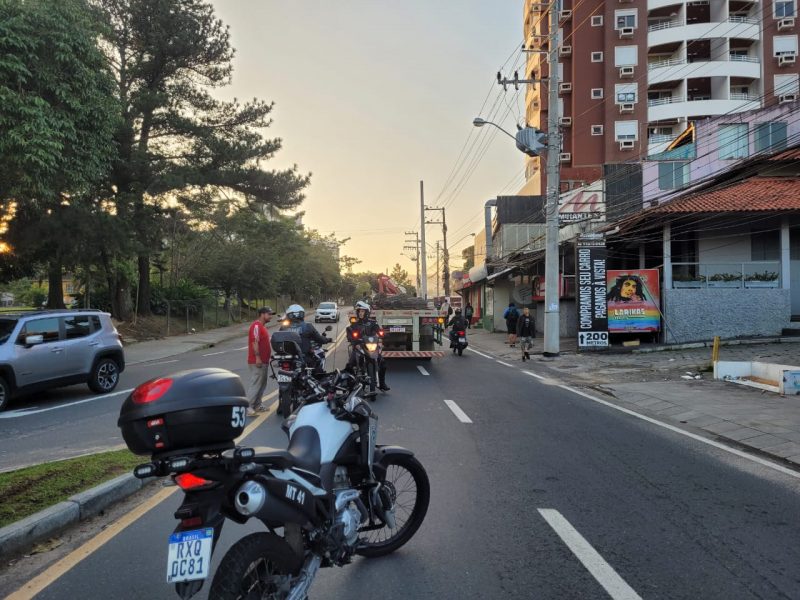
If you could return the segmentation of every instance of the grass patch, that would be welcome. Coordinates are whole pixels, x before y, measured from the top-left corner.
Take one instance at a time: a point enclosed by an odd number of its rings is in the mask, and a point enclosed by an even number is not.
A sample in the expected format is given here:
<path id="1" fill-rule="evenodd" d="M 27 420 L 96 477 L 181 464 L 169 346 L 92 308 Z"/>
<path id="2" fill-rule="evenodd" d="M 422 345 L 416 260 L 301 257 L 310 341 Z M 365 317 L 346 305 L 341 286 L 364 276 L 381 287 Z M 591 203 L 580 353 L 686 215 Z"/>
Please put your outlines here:
<path id="1" fill-rule="evenodd" d="M 7 525 L 27 517 L 39 511 L 66 500 L 71 496 L 128 472 L 132 472 L 133 467 L 142 463 L 143 459 L 125 449 L 38 465 L 0 474 L 0 527 Z"/>

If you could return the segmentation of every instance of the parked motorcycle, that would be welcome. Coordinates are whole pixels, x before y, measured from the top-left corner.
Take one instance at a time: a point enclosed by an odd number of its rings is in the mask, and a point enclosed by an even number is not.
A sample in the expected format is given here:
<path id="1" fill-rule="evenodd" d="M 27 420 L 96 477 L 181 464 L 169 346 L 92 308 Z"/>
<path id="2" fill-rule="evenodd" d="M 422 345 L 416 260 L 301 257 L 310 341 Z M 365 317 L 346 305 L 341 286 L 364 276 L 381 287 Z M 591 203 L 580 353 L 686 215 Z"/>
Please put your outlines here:
<path id="1" fill-rule="evenodd" d="M 289 426 L 288 449 L 236 447 L 233 441 L 245 427 L 247 402 L 241 380 L 233 373 L 220 369 L 197 369 L 140 384 L 123 404 L 118 424 L 131 452 L 151 455 L 151 461 L 134 469 L 136 477 L 170 476 L 186 495 L 174 516 L 180 521 L 168 541 L 167 583 L 174 583 L 180 598 L 192 598 L 212 576 L 209 598 L 220 600 L 244 598 L 268 598 L 280 600 L 304 600 L 319 568 L 348 564 L 355 554 L 371 558 L 388 554 L 408 543 L 423 522 L 431 496 L 426 470 L 408 449 L 377 444 L 377 417 L 363 398 L 363 384 L 349 374 L 335 372 L 317 380 L 306 373 L 302 377 L 310 390 Z M 262 521 L 266 530 L 239 539 L 226 553 L 213 577 L 209 565 L 226 519 L 242 524 L 253 518 Z"/>
<path id="2" fill-rule="evenodd" d="M 465 330 L 459 330 L 453 329 L 451 333 L 451 347 L 454 354 L 458 353 L 458 356 L 462 356 L 463 352 L 468 346 L 468 344 Z"/>
<path id="3" fill-rule="evenodd" d="M 273 352 L 272 365 L 274 375 L 278 383 L 278 391 L 279 399 L 277 412 L 280 416 L 287 417 L 299 406 L 300 391 L 301 387 L 300 376 L 308 370 L 318 373 L 324 373 L 325 359 L 325 350 L 320 346 L 314 345 L 313 351 L 315 364 L 308 364 L 306 357 L 302 351 L 301 341 L 298 334 L 288 331 L 278 331 L 273 334 L 271 341 Z M 333 328 L 327 325 L 325 332 L 329 331 Z"/>

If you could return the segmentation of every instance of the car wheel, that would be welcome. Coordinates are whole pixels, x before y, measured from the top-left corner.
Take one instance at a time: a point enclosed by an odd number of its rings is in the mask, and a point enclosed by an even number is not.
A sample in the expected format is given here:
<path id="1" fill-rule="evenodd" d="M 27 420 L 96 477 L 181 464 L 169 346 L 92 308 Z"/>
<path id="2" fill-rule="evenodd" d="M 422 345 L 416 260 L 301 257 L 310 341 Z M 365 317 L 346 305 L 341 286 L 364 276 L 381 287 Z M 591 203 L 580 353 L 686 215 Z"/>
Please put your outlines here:
<path id="1" fill-rule="evenodd" d="M 0 411 L 4 410 L 8 407 L 10 400 L 11 393 L 10 392 L 10 387 L 4 379 L 0 377 Z"/>
<path id="2" fill-rule="evenodd" d="M 110 358 L 101 358 L 95 364 L 88 381 L 88 385 L 91 390 L 96 393 L 109 393 L 115 389 L 119 381 L 120 372 L 118 363 L 114 360 Z"/>

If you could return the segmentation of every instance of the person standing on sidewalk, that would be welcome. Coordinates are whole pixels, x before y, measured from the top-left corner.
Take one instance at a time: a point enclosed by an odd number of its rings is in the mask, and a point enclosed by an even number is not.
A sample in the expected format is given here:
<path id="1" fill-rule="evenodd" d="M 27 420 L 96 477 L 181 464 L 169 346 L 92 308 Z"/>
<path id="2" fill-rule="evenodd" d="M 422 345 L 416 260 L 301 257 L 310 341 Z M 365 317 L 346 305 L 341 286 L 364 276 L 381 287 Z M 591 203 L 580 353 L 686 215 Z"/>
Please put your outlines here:
<path id="1" fill-rule="evenodd" d="M 513 348 L 515 346 L 517 334 L 517 323 L 519 318 L 519 314 L 517 310 L 514 302 L 510 302 L 507 309 L 504 312 L 503 316 L 506 321 L 508 337 L 507 343 Z"/>
<path id="2" fill-rule="evenodd" d="M 528 307 L 523 307 L 523 313 L 518 319 L 516 331 L 517 336 L 521 339 L 522 361 L 530 360 L 530 356 L 529 352 L 532 346 L 532 340 L 535 335 L 535 321 Z"/>
<path id="3" fill-rule="evenodd" d="M 468 302 L 464 310 L 464 315 L 467 322 L 467 328 L 471 330 L 472 319 L 474 312 L 472 305 Z"/>
<path id="4" fill-rule="evenodd" d="M 268 367 L 271 355 L 269 335 L 265 325 L 271 320 L 272 310 L 267 307 L 260 307 L 258 311 L 258 317 L 250 326 L 248 334 L 248 369 L 250 377 L 250 382 L 248 390 L 248 398 L 249 406 L 247 416 L 255 416 L 256 411 L 263 411 L 262 397 L 267 385 L 269 371 Z"/>

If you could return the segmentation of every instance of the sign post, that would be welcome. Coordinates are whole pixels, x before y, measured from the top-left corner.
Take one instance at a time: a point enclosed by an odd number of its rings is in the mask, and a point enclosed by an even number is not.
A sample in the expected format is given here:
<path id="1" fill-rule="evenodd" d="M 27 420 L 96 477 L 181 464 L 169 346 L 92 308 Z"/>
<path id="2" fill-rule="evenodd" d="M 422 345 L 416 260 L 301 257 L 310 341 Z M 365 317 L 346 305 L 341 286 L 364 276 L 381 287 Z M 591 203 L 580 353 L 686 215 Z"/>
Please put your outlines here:
<path id="1" fill-rule="evenodd" d="M 607 256 L 604 235 L 595 233 L 578 235 L 576 246 L 576 302 L 578 313 L 578 349 L 593 348 L 607 348 L 609 344 L 608 329 L 608 315 L 606 301 L 606 264 Z"/>

